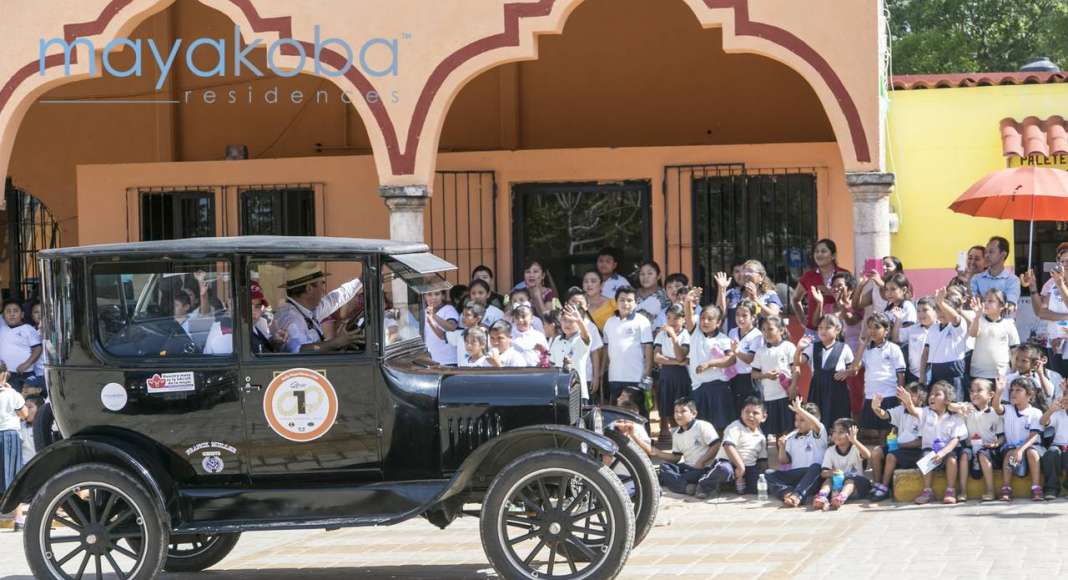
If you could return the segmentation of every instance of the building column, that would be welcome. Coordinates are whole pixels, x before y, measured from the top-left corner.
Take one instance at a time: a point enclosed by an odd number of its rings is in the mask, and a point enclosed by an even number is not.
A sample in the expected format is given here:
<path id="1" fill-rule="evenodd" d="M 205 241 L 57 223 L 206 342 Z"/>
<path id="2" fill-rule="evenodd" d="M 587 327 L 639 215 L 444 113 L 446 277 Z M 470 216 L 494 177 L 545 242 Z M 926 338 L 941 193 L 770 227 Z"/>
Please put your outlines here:
<path id="1" fill-rule="evenodd" d="M 379 193 L 390 210 L 390 239 L 399 241 L 420 242 L 424 241 L 424 214 L 430 194 L 430 186 L 422 185 L 409 185 L 405 186 L 380 186 Z"/>
<path id="2" fill-rule="evenodd" d="M 846 173 L 846 181 L 853 198 L 854 271 L 862 272 L 865 259 L 880 258 L 891 254 L 890 233 L 890 208 L 889 197 L 893 190 L 895 182 L 895 174 L 876 172 Z"/>

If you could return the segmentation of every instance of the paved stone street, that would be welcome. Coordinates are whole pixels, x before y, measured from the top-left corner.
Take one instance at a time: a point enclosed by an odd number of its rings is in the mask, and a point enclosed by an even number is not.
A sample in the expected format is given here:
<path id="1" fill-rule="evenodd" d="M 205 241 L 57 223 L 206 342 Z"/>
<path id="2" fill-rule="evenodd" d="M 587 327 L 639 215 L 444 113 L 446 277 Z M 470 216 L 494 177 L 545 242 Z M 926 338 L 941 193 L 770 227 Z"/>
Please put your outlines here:
<path id="1" fill-rule="evenodd" d="M 631 557 L 622 577 L 641 578 L 681 575 L 691 578 L 842 578 L 932 579 L 1031 578 L 1047 580 L 1068 570 L 1063 554 L 1068 548 L 1068 502 L 995 504 L 949 506 L 848 505 L 836 513 L 790 511 L 750 500 L 722 499 L 708 504 L 667 497 L 661 510 L 660 523 Z M 475 518 L 462 518 L 444 532 L 421 520 L 389 528 L 246 534 L 232 555 L 208 573 L 200 575 L 171 574 L 163 576 L 173 580 L 209 577 L 221 580 L 268 579 L 343 580 L 370 578 L 431 578 L 439 580 L 494 576 L 483 556 Z M 30 580 L 31 576 L 22 555 L 21 534 L 0 529 L 0 578 Z"/>

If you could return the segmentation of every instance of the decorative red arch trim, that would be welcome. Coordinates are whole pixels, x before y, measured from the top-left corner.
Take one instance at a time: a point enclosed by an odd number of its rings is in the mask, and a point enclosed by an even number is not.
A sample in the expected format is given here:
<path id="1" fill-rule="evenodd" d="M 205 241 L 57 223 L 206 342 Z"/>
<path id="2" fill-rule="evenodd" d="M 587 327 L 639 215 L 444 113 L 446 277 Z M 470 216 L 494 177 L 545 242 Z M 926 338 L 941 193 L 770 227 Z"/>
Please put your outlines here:
<path id="1" fill-rule="evenodd" d="M 519 23 L 522 18 L 542 17 L 550 14 L 556 0 L 540 0 L 528 3 L 513 3 L 504 5 L 504 31 L 472 42 L 451 54 L 435 67 L 419 95 L 410 125 L 404 151 L 400 148 L 395 127 L 382 99 L 366 101 L 385 140 L 391 168 L 396 176 L 414 173 L 419 135 L 424 127 L 433 100 L 449 75 L 471 59 L 492 50 L 520 45 Z M 826 60 L 810 46 L 792 33 L 774 26 L 752 21 L 749 17 L 748 0 L 703 0 L 710 9 L 733 9 L 735 14 L 735 35 L 759 37 L 779 45 L 795 54 L 814 68 L 834 95 L 847 121 L 858 162 L 871 162 L 871 155 L 865 130 L 856 105 L 841 79 Z M 292 38 L 292 21 L 290 16 L 263 18 L 250 0 L 230 0 L 246 16 L 255 33 L 276 32 L 280 38 Z M 112 0 L 94 21 L 64 25 L 64 37 L 69 42 L 76 38 L 100 34 L 115 16 L 134 0 Z M 0 112 L 7 105 L 15 89 L 38 70 L 39 62 L 35 60 L 16 71 L 0 89 Z M 370 80 L 356 67 L 351 67 L 344 75 L 364 95 L 376 90 Z M 323 62 L 339 70 L 345 63 L 345 57 L 331 50 L 322 50 L 321 55 Z M 63 55 L 46 56 L 45 68 L 63 65 Z M 296 48 L 286 45 L 281 47 L 284 55 L 298 55 Z M 295 39 L 309 52 L 314 50 L 314 44 Z M 77 62 L 76 50 L 72 55 L 72 62 Z"/>

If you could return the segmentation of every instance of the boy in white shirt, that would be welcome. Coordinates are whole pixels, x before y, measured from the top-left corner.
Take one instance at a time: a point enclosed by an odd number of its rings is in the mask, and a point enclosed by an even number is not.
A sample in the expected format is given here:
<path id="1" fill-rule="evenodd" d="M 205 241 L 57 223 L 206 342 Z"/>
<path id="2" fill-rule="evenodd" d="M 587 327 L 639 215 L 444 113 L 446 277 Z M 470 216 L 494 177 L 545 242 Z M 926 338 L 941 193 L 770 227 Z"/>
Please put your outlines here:
<path id="1" fill-rule="evenodd" d="M 8 301 L 4 303 L 3 314 L 5 325 L 0 326 L 0 358 L 9 370 L 8 383 L 17 391 L 21 390 L 24 396 L 40 394 L 42 389 L 30 380 L 34 378 L 34 365 L 42 353 L 41 336 L 32 325 L 24 324 L 22 307 L 18 302 Z M 32 385 L 23 389 L 23 383 L 30 381 Z"/>
<path id="2" fill-rule="evenodd" d="M 821 464 L 827 448 L 827 433 L 821 421 L 819 408 L 813 403 L 802 403 L 802 398 L 796 397 L 790 406 L 794 413 L 795 429 L 784 437 L 785 443 L 778 445 L 779 469 L 767 474 L 766 478 L 770 494 L 782 500 L 785 507 L 798 507 L 805 504 L 810 497 L 817 491 L 820 483 Z"/>
<path id="3" fill-rule="evenodd" d="M 512 326 L 507 320 L 499 320 L 492 327 L 490 333 L 490 340 L 491 348 L 488 355 L 491 367 L 525 367 L 529 366 L 527 359 L 512 346 Z"/>
<path id="4" fill-rule="evenodd" d="M 645 435 L 644 428 L 631 422 L 617 422 L 615 427 L 628 436 L 653 459 L 662 460 L 658 478 L 663 487 L 675 493 L 693 495 L 698 492 L 698 481 L 709 472 L 710 466 L 720 448 L 720 437 L 711 423 L 697 418 L 697 407 L 691 398 L 681 398 L 675 401 L 674 417 L 677 428 L 672 429 L 672 452 L 667 452 L 657 449 Z"/>
<path id="5" fill-rule="evenodd" d="M 608 370 L 608 384 L 611 402 L 615 403 L 625 389 L 642 393 L 651 386 L 651 377 L 653 341 L 651 324 L 647 318 L 636 313 L 636 291 L 628 286 L 618 288 L 615 297 L 618 309 L 616 315 L 606 321 L 603 332 Z"/>
<path id="6" fill-rule="evenodd" d="M 431 357 L 437 364 L 452 366 L 457 365 L 457 349 L 446 341 L 447 333 L 456 330 L 459 324 L 460 315 L 453 306 L 444 302 L 445 292 L 431 292 L 424 295 L 425 304 L 424 340 Z"/>
<path id="7" fill-rule="evenodd" d="M 767 417 L 763 402 L 754 397 L 747 400 L 741 412 L 740 419 L 733 422 L 725 430 L 721 447 L 716 456 L 716 461 L 709 472 L 699 480 L 697 496 L 699 500 L 705 497 L 717 497 L 722 484 L 734 482 L 738 495 L 748 492 L 755 493 L 758 476 L 763 473 L 767 463 L 767 439 L 760 427 Z"/>
<path id="8" fill-rule="evenodd" d="M 906 356 L 907 365 L 906 372 L 906 383 L 916 381 L 922 384 L 931 384 L 926 375 L 926 370 L 922 368 L 922 359 L 928 336 L 937 321 L 937 317 L 933 300 L 929 298 L 922 298 L 916 302 L 917 323 L 906 327 L 902 327 L 902 318 L 895 319 L 893 331 L 893 342 L 897 343 L 903 347 L 903 352 Z"/>
<path id="9" fill-rule="evenodd" d="M 881 419 L 889 421 L 893 428 L 896 439 L 896 448 L 891 451 L 889 442 L 873 447 L 869 463 L 872 469 L 873 477 L 872 501 L 880 501 L 888 497 L 893 474 L 896 469 L 914 469 L 923 455 L 921 444 L 921 433 L 918 420 L 906 410 L 905 406 L 899 405 L 888 410 L 883 408 L 883 396 L 876 394 L 870 405 L 872 412 Z M 912 382 L 904 387 L 915 406 L 922 406 L 927 399 L 928 393 L 920 383 Z"/>
<path id="10" fill-rule="evenodd" d="M 582 317 L 574 306 L 565 305 L 560 315 L 559 322 L 562 335 L 555 337 L 549 349 L 549 359 L 552 366 L 560 368 L 567 366 L 573 369 L 578 373 L 582 387 L 582 398 L 584 402 L 589 400 L 587 365 L 590 353 L 591 337 Z"/>
<path id="11" fill-rule="evenodd" d="M 542 366 L 542 353 L 548 354 L 548 342 L 544 333 L 533 326 L 534 315 L 532 306 L 520 305 L 513 309 L 512 314 L 513 318 L 512 347 L 525 357 L 527 361 L 527 366 Z"/>
<path id="12" fill-rule="evenodd" d="M 851 419 L 841 418 L 835 421 L 832 433 L 833 445 L 826 450 L 822 464 L 821 476 L 824 480 L 813 503 L 814 508 L 822 510 L 837 509 L 851 497 L 862 499 L 867 495 L 870 488 L 870 482 L 864 475 L 864 460 L 871 457 L 870 451 L 857 438 L 859 430 Z M 828 496 L 833 493 L 835 494 L 828 502 Z"/>
<path id="13" fill-rule="evenodd" d="M 1042 426 L 1054 428 L 1054 435 L 1052 444 L 1043 455 L 1040 461 L 1044 482 L 1044 498 L 1048 501 L 1056 499 L 1061 489 L 1062 482 L 1068 490 L 1068 479 L 1065 475 L 1068 470 L 1068 412 L 1068 399 L 1061 398 L 1054 401 L 1045 412 L 1041 419 Z"/>
<path id="14" fill-rule="evenodd" d="M 968 349 L 968 324 L 960 314 L 961 300 L 955 295 L 950 295 L 944 287 L 936 290 L 935 303 L 938 313 L 937 323 L 932 326 L 927 333 L 920 364 L 920 376 L 929 376 L 931 382 L 945 380 L 954 385 L 962 401 L 968 386 L 965 382 L 965 359 Z"/>
<path id="15" fill-rule="evenodd" d="M 479 327 L 485 311 L 482 305 L 474 302 L 468 302 L 462 311 L 461 327 L 447 332 L 434 325 L 430 327 L 439 338 L 444 338 L 446 342 L 456 348 L 457 365 L 462 367 L 471 366 L 467 348 L 465 342 L 466 330 Z"/>

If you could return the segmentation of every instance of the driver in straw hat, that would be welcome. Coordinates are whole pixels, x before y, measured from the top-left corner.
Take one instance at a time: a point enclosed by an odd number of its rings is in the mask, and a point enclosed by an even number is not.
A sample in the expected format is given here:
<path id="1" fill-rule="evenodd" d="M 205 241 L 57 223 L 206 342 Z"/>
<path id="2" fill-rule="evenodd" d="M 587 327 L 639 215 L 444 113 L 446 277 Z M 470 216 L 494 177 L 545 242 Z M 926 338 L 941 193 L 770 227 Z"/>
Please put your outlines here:
<path id="1" fill-rule="evenodd" d="M 279 288 L 285 288 L 287 297 L 278 309 L 274 323 L 275 331 L 283 330 L 287 338 L 284 348 L 285 352 L 312 352 L 340 350 L 352 342 L 356 335 L 355 331 L 341 327 L 332 339 L 326 341 L 322 326 L 323 321 L 362 291 L 362 284 L 358 277 L 349 281 L 332 291 L 327 292 L 326 278 L 329 274 L 323 272 L 319 264 L 312 262 L 300 262 L 289 265 L 286 270 L 286 283 Z"/>

